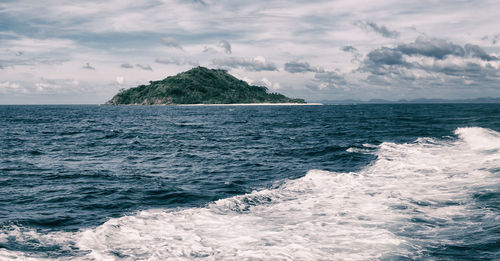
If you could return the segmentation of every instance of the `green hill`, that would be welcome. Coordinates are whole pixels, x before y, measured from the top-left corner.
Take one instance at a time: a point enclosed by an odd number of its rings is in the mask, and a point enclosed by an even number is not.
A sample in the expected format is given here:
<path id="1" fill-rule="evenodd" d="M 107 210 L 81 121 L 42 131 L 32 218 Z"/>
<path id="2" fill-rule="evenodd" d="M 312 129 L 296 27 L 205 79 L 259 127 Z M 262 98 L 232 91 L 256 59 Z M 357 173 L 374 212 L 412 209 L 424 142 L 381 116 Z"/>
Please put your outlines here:
<path id="1" fill-rule="evenodd" d="M 261 103 L 305 103 L 304 99 L 292 99 L 277 93 L 268 93 L 267 87 L 249 85 L 247 82 L 240 80 L 229 74 L 225 70 L 215 69 L 209 69 L 202 67 L 197 67 L 187 71 L 171 76 L 159 81 L 150 81 L 150 85 L 143 85 L 125 90 L 122 90 L 105 104 L 112 105 L 123 105 L 130 104 L 141 105 L 208 104 Z"/>

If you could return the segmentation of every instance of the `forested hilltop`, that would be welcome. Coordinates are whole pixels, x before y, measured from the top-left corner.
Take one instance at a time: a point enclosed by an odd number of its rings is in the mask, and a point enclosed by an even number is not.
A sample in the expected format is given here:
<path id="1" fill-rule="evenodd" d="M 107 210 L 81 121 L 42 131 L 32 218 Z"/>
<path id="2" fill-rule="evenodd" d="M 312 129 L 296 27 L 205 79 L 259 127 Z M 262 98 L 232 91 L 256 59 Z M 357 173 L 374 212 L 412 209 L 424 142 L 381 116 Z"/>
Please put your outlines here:
<path id="1" fill-rule="evenodd" d="M 197 67 L 192 69 L 164 79 L 159 81 L 150 81 L 150 85 L 143 85 L 125 90 L 123 89 L 105 104 L 112 105 L 124 105 L 128 104 L 141 105 L 161 105 L 190 104 L 224 104 L 247 103 L 305 103 L 304 99 L 292 99 L 278 93 L 269 93 L 267 87 L 249 85 L 247 82 L 240 80 L 229 74 L 225 70 L 217 69 L 209 69 L 202 67 Z"/>

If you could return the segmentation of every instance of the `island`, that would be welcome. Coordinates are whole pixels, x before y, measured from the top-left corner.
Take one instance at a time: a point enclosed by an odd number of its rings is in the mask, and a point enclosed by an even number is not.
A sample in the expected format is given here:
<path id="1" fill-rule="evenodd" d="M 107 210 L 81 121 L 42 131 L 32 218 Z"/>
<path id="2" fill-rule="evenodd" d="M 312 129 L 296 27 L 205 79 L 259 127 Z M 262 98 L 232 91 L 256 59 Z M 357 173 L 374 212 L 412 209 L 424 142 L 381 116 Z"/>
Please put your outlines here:
<path id="1" fill-rule="evenodd" d="M 106 105 L 187 105 L 200 104 L 207 105 L 230 104 L 307 104 L 303 99 L 296 99 L 290 98 L 278 93 L 270 93 L 266 87 L 250 85 L 246 82 L 231 75 L 225 70 L 219 69 L 210 69 L 200 66 L 167 78 L 157 81 L 150 81 L 148 85 L 143 85 L 125 90 L 121 89 Z"/>

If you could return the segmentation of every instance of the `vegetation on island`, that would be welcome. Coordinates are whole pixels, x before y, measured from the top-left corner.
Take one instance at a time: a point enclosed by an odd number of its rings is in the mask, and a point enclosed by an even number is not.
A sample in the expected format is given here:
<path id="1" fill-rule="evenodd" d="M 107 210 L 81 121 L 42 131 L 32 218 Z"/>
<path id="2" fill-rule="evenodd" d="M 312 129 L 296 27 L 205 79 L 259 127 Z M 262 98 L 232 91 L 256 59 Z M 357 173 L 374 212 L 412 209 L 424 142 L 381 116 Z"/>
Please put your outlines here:
<path id="1" fill-rule="evenodd" d="M 124 105 L 128 104 L 141 105 L 164 105 L 187 104 L 225 104 L 248 103 L 305 103 L 304 99 L 292 99 L 278 93 L 269 93 L 267 87 L 249 85 L 247 82 L 240 80 L 229 74 L 225 70 L 217 69 L 209 69 L 202 67 L 198 67 L 158 81 L 150 81 L 150 85 L 141 85 L 137 87 L 128 89 L 123 89 L 105 104 L 112 105 Z"/>

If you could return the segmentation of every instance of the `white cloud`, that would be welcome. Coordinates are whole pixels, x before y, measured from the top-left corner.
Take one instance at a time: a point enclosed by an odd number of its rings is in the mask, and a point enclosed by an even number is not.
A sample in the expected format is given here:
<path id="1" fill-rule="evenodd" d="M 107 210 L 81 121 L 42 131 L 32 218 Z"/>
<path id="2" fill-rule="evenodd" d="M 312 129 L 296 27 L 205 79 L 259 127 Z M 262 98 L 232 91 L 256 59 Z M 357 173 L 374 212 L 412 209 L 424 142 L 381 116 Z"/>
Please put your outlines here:
<path id="1" fill-rule="evenodd" d="M 362 2 L 349 0 L 327 1 L 238 1 L 139 1 L 127 0 L 93 1 L 52 0 L 42 1 L 17 0 L 0 3 L 0 15 L 9 21 L 11 31 L 0 31 L 0 79 L 5 82 L 14 83 L 31 92 L 36 88 L 36 82 L 45 91 L 65 93 L 75 91 L 76 87 L 69 82 L 59 81 L 56 85 L 60 88 L 50 88 L 43 79 L 58 79 L 69 78 L 79 80 L 81 93 L 96 93 L 94 97 L 103 101 L 118 89 L 113 75 L 123 75 L 125 67 L 143 70 L 126 70 L 127 83 L 133 85 L 164 78 L 198 65 L 227 68 L 243 77 L 266 80 L 273 84 L 279 82 L 280 92 L 312 98 L 322 98 L 346 96 L 352 97 L 383 98 L 418 95 L 413 89 L 422 89 L 421 95 L 425 95 L 425 88 L 433 88 L 433 95 L 452 96 L 469 96 L 472 92 L 492 96 L 500 96 L 497 75 L 499 63 L 486 57 L 500 53 L 498 40 L 500 24 L 495 11 L 500 9 L 500 2 L 481 0 L 475 3 L 459 2 L 449 0 L 406 2 L 390 0 Z M 408 48 L 420 44 L 414 39 L 423 34 L 429 39 L 438 37 L 446 43 L 452 43 L 468 50 L 469 54 L 462 57 L 444 57 L 440 60 L 403 54 L 401 59 L 414 65 L 409 68 L 386 64 L 370 71 L 359 69 L 373 51 L 382 47 L 393 48 L 406 43 Z M 15 92 L 15 88 L 2 87 L 4 96 Z M 459 86 L 455 93 L 447 92 L 444 86 Z M 385 37 L 374 37 L 374 31 L 380 35 Z M 365 30 L 359 30 L 361 24 Z"/>
<path id="2" fill-rule="evenodd" d="M 73 40 L 57 38 L 41 39 L 26 37 L 21 38 L 2 41 L 3 46 L 15 46 L 16 50 L 17 48 L 21 54 L 32 54 L 49 53 L 55 51 L 60 51 L 61 49 L 70 50 L 74 50 L 77 48 L 77 44 Z"/>
<path id="3" fill-rule="evenodd" d="M 257 56 L 252 59 L 243 58 L 239 57 L 234 57 L 219 59 L 215 59 L 211 62 L 218 66 L 224 67 L 235 68 L 242 68 L 249 71 L 274 71 L 278 70 L 277 66 L 273 63 L 268 61 L 262 56 Z"/>
<path id="4" fill-rule="evenodd" d="M 6 94 L 11 93 L 27 93 L 28 91 L 20 86 L 18 83 L 6 81 L 7 82 L 0 82 L 0 93 Z"/>
<path id="5" fill-rule="evenodd" d="M 274 91 L 280 89 L 281 87 L 279 83 L 278 82 L 274 82 L 274 83 L 269 80 L 268 79 L 264 77 L 257 81 L 253 81 L 252 83 L 253 85 L 264 86 Z"/>
<path id="6" fill-rule="evenodd" d="M 120 85 L 123 85 L 124 81 L 124 77 L 120 76 L 117 76 L 116 79 L 116 83 Z"/>

